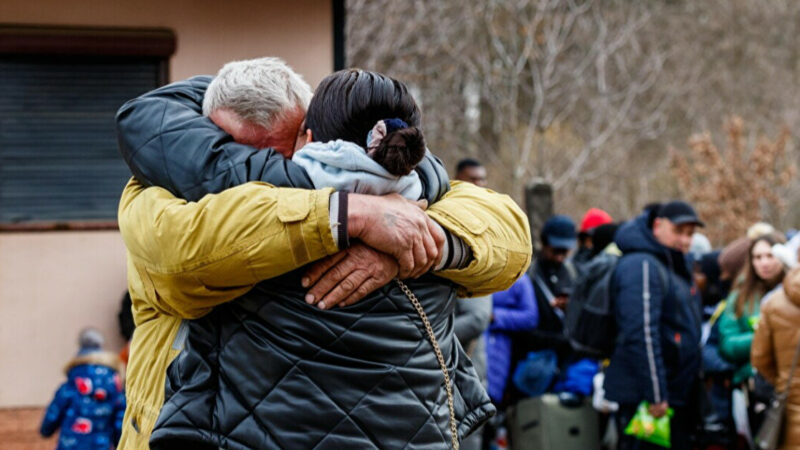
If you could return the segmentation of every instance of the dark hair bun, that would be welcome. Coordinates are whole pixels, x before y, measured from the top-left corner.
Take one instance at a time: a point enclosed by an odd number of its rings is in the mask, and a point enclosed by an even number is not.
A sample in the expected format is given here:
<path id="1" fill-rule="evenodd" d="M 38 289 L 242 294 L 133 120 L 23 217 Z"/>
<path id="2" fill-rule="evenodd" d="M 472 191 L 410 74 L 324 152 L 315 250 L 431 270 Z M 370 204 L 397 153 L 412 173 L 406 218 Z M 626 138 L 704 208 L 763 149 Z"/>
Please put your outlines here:
<path id="1" fill-rule="evenodd" d="M 381 141 L 372 155 L 372 158 L 392 174 L 396 176 L 401 176 L 408 175 L 424 157 L 426 148 L 425 140 L 421 131 L 418 127 L 408 127 L 388 133 Z"/>

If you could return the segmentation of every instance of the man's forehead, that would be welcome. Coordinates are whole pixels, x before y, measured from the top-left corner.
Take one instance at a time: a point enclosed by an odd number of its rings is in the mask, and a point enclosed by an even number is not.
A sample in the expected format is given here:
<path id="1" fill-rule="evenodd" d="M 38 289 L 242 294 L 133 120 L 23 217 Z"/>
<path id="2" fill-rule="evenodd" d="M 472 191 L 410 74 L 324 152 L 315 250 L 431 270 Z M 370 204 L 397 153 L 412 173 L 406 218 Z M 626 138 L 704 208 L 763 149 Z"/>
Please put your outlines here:
<path id="1" fill-rule="evenodd" d="M 691 223 L 679 224 L 675 224 L 670 221 L 670 223 L 675 231 L 680 234 L 693 234 L 696 228 L 696 224 Z"/>

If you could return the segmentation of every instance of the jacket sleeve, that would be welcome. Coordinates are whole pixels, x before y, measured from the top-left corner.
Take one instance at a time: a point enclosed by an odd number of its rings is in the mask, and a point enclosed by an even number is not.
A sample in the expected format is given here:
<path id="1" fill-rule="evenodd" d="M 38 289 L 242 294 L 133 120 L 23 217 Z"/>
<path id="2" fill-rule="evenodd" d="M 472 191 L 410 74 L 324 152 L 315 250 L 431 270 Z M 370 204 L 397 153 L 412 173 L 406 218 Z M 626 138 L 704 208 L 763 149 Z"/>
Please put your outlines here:
<path id="1" fill-rule="evenodd" d="M 456 336 L 463 346 L 480 336 L 486 330 L 489 325 L 492 312 L 492 301 L 490 296 L 467 299 L 460 299 L 456 304 L 456 311 L 454 323 L 454 329 Z"/>
<path id="2" fill-rule="evenodd" d="M 258 182 L 249 183 L 229 189 L 219 194 L 206 196 L 197 203 L 176 198 L 164 189 L 156 187 L 146 188 L 132 178 L 123 192 L 118 213 L 120 232 L 128 251 L 129 269 L 137 271 L 143 286 L 155 309 L 165 314 L 186 318 L 198 318 L 215 306 L 241 296 L 259 281 L 277 276 L 338 251 L 330 230 L 328 207 L 331 188 L 317 191 L 274 187 Z"/>
<path id="3" fill-rule="evenodd" d="M 59 429 L 70 404 L 70 385 L 64 382 L 57 391 L 53 399 L 46 410 L 40 429 L 40 434 L 44 437 L 50 437 L 55 431 Z"/>
<path id="4" fill-rule="evenodd" d="M 162 87 L 127 102 L 117 111 L 116 120 L 119 147 L 123 157 L 134 175 L 144 186 L 161 186 L 176 196 L 194 202 L 209 193 L 218 193 L 228 188 L 251 181 L 264 181 L 276 186 L 313 189 L 314 185 L 303 168 L 271 149 L 260 149 L 237 143 L 224 131 L 202 114 L 203 97 L 212 78 L 208 76 L 198 76 Z M 423 186 L 423 196 L 432 204 L 449 190 L 447 173 L 441 161 L 428 151 L 416 168 Z"/>
<path id="5" fill-rule="evenodd" d="M 751 361 L 752 365 L 770 384 L 774 385 L 777 379 L 778 374 L 777 365 L 775 358 L 775 349 L 773 343 L 772 328 L 770 322 L 770 318 L 769 303 L 762 309 L 759 324 L 754 334 L 751 351 Z"/>
<path id="6" fill-rule="evenodd" d="M 461 181 L 451 181 L 451 189 L 440 200 L 429 207 L 428 212 L 429 216 L 468 245 L 472 253 L 472 260 L 466 268 L 440 271 L 435 274 L 453 282 L 459 286 L 458 292 L 461 297 L 469 297 L 486 295 L 507 289 L 525 272 L 530 264 L 532 254 L 530 230 L 527 217 L 515 202 L 508 196 Z"/>
<path id="7" fill-rule="evenodd" d="M 516 300 L 514 308 L 498 308 L 494 309 L 494 319 L 490 326 L 490 330 L 503 331 L 524 331 L 534 329 L 538 324 L 538 310 L 535 299 L 534 289 L 531 280 L 527 275 L 523 275 L 511 288 L 511 293 Z"/>
<path id="8" fill-rule="evenodd" d="M 616 346 L 623 348 L 616 349 L 615 353 L 625 355 L 633 379 L 639 380 L 646 400 L 652 403 L 658 403 L 668 400 L 666 373 L 662 355 L 660 326 L 665 290 L 656 261 L 646 257 L 631 256 L 621 259 L 615 272 L 616 296 L 615 312 L 619 335 Z"/>
<path id="9" fill-rule="evenodd" d="M 743 330 L 739 320 L 736 316 L 735 309 L 737 294 L 735 291 L 728 296 L 726 309 L 719 318 L 719 331 L 720 339 L 719 350 L 721 355 L 727 360 L 735 364 L 743 364 L 749 361 L 751 346 L 753 339 L 753 332 L 750 330 Z"/>
<path id="10" fill-rule="evenodd" d="M 116 122 L 119 147 L 123 157 L 134 175 L 144 186 L 161 186 L 178 197 L 193 201 L 198 200 L 208 193 L 217 193 L 231 187 L 251 181 L 265 181 L 277 186 L 313 189 L 313 184 L 303 169 L 270 148 L 263 150 L 234 142 L 231 136 L 202 115 L 203 96 L 212 78 L 208 76 L 199 76 L 162 87 L 127 102 L 117 111 Z"/>
<path id="11" fill-rule="evenodd" d="M 426 149 L 426 153 L 422 161 L 414 169 L 418 173 L 423 189 L 423 197 L 427 200 L 429 204 L 433 204 L 448 192 L 450 188 L 449 178 L 446 170 L 441 160 Z"/>

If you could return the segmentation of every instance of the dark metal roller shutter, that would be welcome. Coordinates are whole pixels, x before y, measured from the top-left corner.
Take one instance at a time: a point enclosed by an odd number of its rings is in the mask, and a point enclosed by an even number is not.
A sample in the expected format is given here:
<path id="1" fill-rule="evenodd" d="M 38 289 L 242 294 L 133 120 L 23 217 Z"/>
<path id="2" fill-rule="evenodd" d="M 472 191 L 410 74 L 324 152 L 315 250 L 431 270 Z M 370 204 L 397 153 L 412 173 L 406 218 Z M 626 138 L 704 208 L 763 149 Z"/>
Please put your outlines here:
<path id="1" fill-rule="evenodd" d="M 0 223 L 116 219 L 119 196 L 131 173 L 118 153 L 113 116 L 124 102 L 158 86 L 160 58 L 63 57 L 43 56 L 28 57 L 0 56 Z"/>

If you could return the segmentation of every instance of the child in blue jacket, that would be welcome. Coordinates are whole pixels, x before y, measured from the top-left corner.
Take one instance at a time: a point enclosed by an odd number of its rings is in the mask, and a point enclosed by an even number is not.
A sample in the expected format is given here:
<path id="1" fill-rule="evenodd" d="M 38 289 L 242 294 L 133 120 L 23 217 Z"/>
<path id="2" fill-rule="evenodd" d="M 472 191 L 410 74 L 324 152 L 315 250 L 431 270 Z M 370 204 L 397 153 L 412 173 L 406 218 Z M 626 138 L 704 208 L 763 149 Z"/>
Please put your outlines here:
<path id="1" fill-rule="evenodd" d="M 118 442 L 125 408 L 125 402 L 120 375 L 121 364 L 116 354 L 102 351 L 103 338 L 99 331 L 92 329 L 85 329 L 80 336 L 80 351 L 68 364 L 65 369 L 68 379 L 57 391 L 54 398 L 48 407 L 40 429 L 41 436 L 50 437 L 56 430 L 61 429 L 58 445 L 58 450 L 75 449 L 109 449 Z"/>

